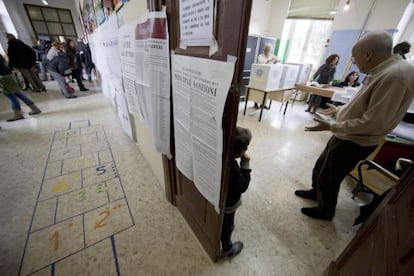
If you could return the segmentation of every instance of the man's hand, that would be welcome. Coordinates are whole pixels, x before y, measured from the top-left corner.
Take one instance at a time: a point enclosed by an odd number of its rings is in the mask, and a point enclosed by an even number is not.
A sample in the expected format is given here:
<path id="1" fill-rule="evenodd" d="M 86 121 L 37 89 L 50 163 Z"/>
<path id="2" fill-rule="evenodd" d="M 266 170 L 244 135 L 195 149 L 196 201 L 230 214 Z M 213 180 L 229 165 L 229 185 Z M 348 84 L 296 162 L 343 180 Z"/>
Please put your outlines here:
<path id="1" fill-rule="evenodd" d="M 319 131 L 330 130 L 330 126 L 329 122 L 326 121 L 318 118 L 314 118 L 314 121 L 318 122 L 318 125 L 309 127 L 305 127 L 305 131 Z"/>
<path id="2" fill-rule="evenodd" d="M 326 109 L 324 109 L 318 112 L 324 115 L 332 115 L 336 113 L 337 111 L 337 109 L 335 105 L 328 103 L 325 104 L 329 107 Z"/>

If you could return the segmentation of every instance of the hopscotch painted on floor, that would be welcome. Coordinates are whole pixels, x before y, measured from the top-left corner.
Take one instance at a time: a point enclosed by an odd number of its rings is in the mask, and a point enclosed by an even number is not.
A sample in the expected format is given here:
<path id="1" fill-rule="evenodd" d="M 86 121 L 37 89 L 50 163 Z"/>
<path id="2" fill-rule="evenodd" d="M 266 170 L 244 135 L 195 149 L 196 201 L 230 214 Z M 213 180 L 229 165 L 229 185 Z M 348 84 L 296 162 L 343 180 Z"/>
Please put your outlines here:
<path id="1" fill-rule="evenodd" d="M 55 267 L 64 262 L 66 257 L 76 254 L 81 251 L 104 240 L 109 239 L 114 247 L 114 235 L 135 225 L 126 197 L 103 126 L 99 125 L 91 125 L 89 120 L 69 123 L 69 129 L 55 132 L 53 138 L 43 179 L 33 215 L 20 266 L 19 275 L 29 275 L 38 272 L 54 271 Z M 114 266 L 118 265 L 115 247 L 113 249 L 114 255 Z M 119 267 L 114 269 L 119 272 Z"/>

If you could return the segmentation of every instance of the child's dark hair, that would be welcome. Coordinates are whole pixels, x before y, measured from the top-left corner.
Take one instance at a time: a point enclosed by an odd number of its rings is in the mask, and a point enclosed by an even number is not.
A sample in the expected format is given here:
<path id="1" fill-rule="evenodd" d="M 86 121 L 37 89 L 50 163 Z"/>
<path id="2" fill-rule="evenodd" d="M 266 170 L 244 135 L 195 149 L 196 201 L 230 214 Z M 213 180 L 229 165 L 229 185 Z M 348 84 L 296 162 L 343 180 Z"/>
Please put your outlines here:
<path id="1" fill-rule="evenodd" d="M 233 138 L 233 156 L 237 156 L 239 154 L 244 150 L 246 150 L 249 145 L 252 138 L 252 135 L 250 130 L 246 128 L 238 127 L 236 127 Z"/>

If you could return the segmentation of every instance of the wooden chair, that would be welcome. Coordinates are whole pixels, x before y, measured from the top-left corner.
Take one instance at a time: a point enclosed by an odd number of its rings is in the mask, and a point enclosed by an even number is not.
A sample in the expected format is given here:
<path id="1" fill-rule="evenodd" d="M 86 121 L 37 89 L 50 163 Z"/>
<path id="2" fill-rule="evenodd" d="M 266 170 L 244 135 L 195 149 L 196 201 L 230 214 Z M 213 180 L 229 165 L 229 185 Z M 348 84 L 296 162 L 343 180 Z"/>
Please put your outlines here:
<path id="1" fill-rule="evenodd" d="M 377 163 L 371 160 L 365 160 L 360 162 L 358 166 L 358 173 L 357 186 L 352 190 L 353 195 L 352 198 L 354 199 L 357 194 L 361 191 L 370 193 L 374 194 L 378 196 L 382 196 L 385 192 L 392 188 L 398 181 L 400 177 L 391 172 Z M 412 160 L 405 158 L 398 158 L 396 165 L 396 170 L 402 170 L 402 163 L 409 165 L 414 164 Z M 366 169 L 363 168 L 367 165 Z"/>
<path id="2" fill-rule="evenodd" d="M 351 173 L 350 176 L 356 180 L 357 184 L 353 191 L 353 200 L 360 191 L 367 192 L 380 196 L 392 187 L 398 180 L 403 171 L 395 169 L 396 164 L 400 165 L 401 163 L 408 164 L 414 159 L 414 142 L 409 140 L 394 138 L 388 138 L 379 146 L 376 151 L 365 160 L 361 161 Z"/>

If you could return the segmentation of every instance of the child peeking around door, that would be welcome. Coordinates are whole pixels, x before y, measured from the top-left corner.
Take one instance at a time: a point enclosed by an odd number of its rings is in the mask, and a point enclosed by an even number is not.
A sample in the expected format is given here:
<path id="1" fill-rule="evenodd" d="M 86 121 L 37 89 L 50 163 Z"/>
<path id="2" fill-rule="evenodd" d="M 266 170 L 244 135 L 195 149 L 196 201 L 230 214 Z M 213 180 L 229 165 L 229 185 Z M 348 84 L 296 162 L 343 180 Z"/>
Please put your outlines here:
<path id="1" fill-rule="evenodd" d="M 233 157 L 227 195 L 221 237 L 221 242 L 222 246 L 221 255 L 222 257 L 229 256 L 234 256 L 240 253 L 243 247 L 243 243 L 239 241 L 232 242 L 231 237 L 234 226 L 234 218 L 236 210 L 241 204 L 241 194 L 245 192 L 248 188 L 250 180 L 250 176 L 251 170 L 249 166 L 250 157 L 248 156 L 246 152 L 252 138 L 252 135 L 249 129 L 240 127 L 236 127 L 236 128 L 233 140 Z M 236 161 L 240 157 L 240 164 Z"/>

